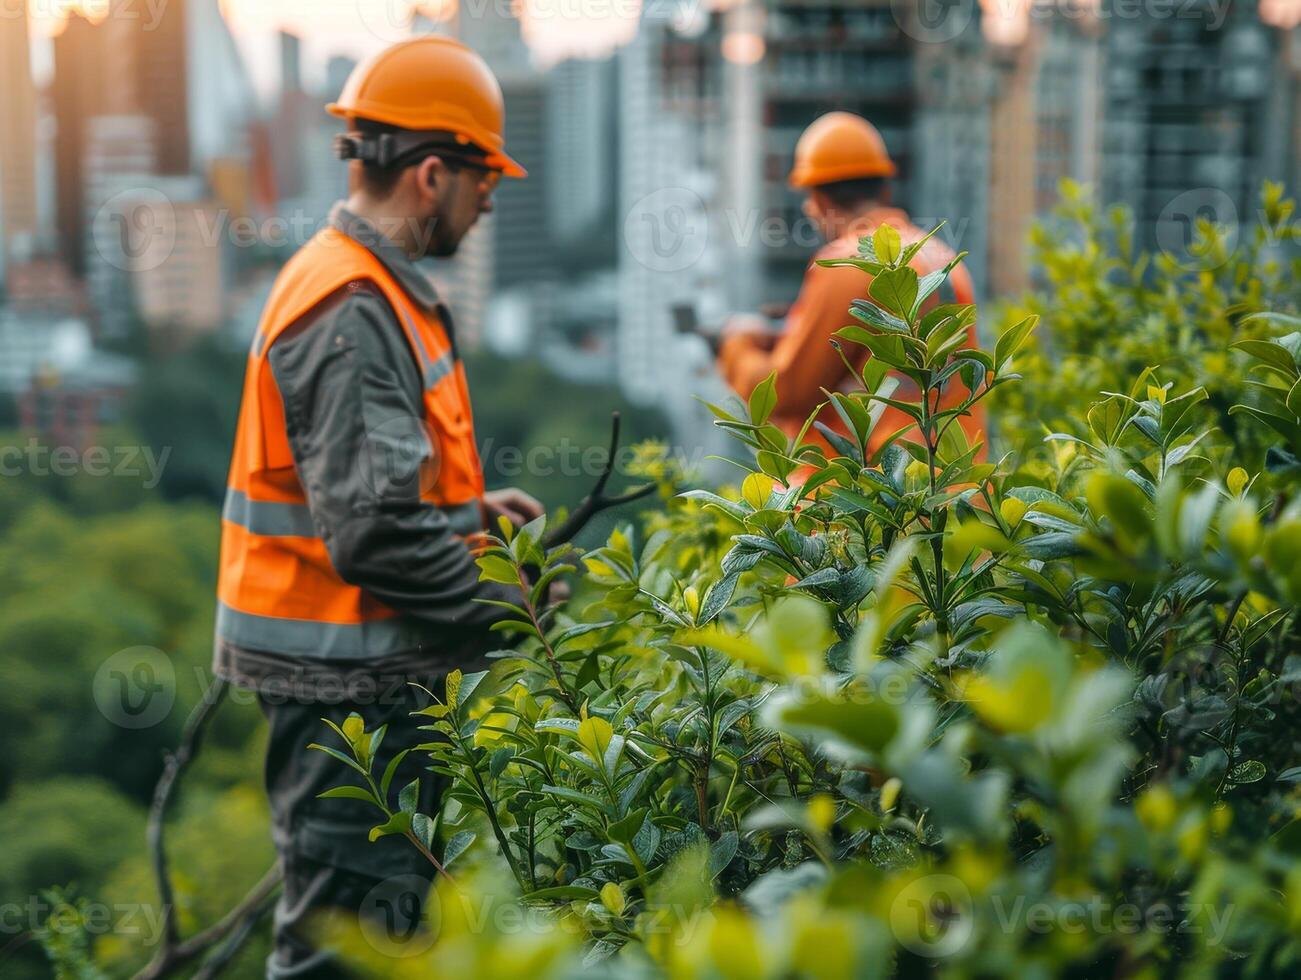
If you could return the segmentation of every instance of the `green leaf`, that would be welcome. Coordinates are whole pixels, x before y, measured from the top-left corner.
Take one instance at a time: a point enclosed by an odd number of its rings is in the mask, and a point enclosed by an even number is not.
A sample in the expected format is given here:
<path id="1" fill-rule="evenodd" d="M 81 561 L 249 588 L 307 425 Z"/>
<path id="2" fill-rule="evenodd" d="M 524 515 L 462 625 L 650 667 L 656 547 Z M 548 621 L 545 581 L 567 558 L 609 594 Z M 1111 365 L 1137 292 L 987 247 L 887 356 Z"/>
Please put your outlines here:
<path id="1" fill-rule="evenodd" d="M 780 724 L 798 729 L 815 729 L 830 733 L 849 746 L 873 755 L 880 753 L 890 744 L 899 730 L 898 709 L 882 700 L 868 700 L 848 701 L 830 698 L 825 695 L 805 693 L 798 699 L 780 705 L 775 714 Z"/>
<path id="2" fill-rule="evenodd" d="M 406 834 L 411 828 L 412 815 L 408 812 L 398 811 L 393 814 L 388 821 L 372 828 L 369 833 L 369 840 L 373 842 L 384 836 Z"/>
<path id="3" fill-rule="evenodd" d="M 1235 785 L 1244 785 L 1258 782 L 1264 778 L 1267 773 L 1267 768 L 1263 763 L 1257 760 L 1251 760 L 1235 765 L 1230 777 Z"/>
<path id="4" fill-rule="evenodd" d="M 994 362 L 994 371 L 999 371 L 1024 343 L 1038 323 L 1039 319 L 1038 315 L 1029 315 L 1007 330 L 999 337 L 995 347 Z"/>
<path id="5" fill-rule="evenodd" d="M 308 745 L 309 749 L 321 751 L 343 763 L 352 769 L 366 776 L 368 771 L 350 757 L 338 750 L 328 746 L 321 745 L 317 743 L 312 743 Z"/>
<path id="6" fill-rule="evenodd" d="M 519 574 L 514 565 L 498 555 L 484 555 L 475 560 L 481 571 L 481 579 L 500 584 L 519 585 Z"/>
<path id="7" fill-rule="evenodd" d="M 456 833 L 447 843 L 442 861 L 444 868 L 448 867 L 467 851 L 474 842 L 477 835 L 472 831 L 467 830 Z"/>
<path id="8" fill-rule="evenodd" d="M 491 757 L 489 765 L 489 775 L 493 778 L 498 778 L 515 756 L 515 750 L 509 747 L 503 747 L 494 751 Z"/>
<path id="9" fill-rule="evenodd" d="M 641 807 L 621 820 L 610 824 L 607 829 L 607 834 L 610 839 L 625 844 L 631 844 L 637 834 L 641 829 L 649 812 L 649 808 Z"/>
<path id="10" fill-rule="evenodd" d="M 700 608 L 698 619 L 700 626 L 706 625 L 718 616 L 726 607 L 733 595 L 741 573 L 737 571 L 728 574 L 711 586 Z"/>
<path id="11" fill-rule="evenodd" d="M 550 793 L 568 801 L 582 805 L 598 811 L 604 811 L 604 804 L 595 797 L 569 788 L 552 785 L 542 785 L 541 790 L 546 793 Z"/>
<path id="12" fill-rule="evenodd" d="M 457 707 L 463 707 L 470 703 L 476 689 L 487 676 L 488 671 L 479 671 L 461 676 L 456 701 Z"/>
<path id="13" fill-rule="evenodd" d="M 822 259 L 815 261 L 818 266 L 831 268 L 838 267 L 851 267 L 872 276 L 880 274 L 884 269 L 883 265 L 870 259 L 845 257 L 847 258 Z"/>
<path id="14" fill-rule="evenodd" d="M 883 223 L 875 229 L 872 238 L 872 243 L 875 256 L 883 263 L 887 265 L 893 265 L 901 254 L 902 241 L 899 233 L 891 224 Z"/>
<path id="15" fill-rule="evenodd" d="M 869 296 L 889 312 L 902 319 L 909 319 L 918 291 L 918 275 L 911 267 L 904 267 L 888 270 L 873 278 L 868 288 Z"/>
<path id="16" fill-rule="evenodd" d="M 454 710 L 459 706 L 458 697 L 463 677 L 462 672 L 458 669 L 454 669 L 447 676 L 445 681 L 446 701 L 450 708 Z"/>
<path id="17" fill-rule="evenodd" d="M 1095 515 L 1109 519 L 1118 532 L 1132 542 L 1140 541 L 1153 531 L 1152 521 L 1148 514 L 1148 501 L 1142 491 L 1129 479 L 1104 471 L 1097 471 L 1091 475 L 1086 485 L 1086 497 Z"/>
<path id="18" fill-rule="evenodd" d="M 413 815 L 417 809 L 419 799 L 420 781 L 418 776 L 402 788 L 399 794 L 399 807 L 402 812 Z"/>
<path id="19" fill-rule="evenodd" d="M 854 299 L 849 310 L 850 315 L 864 323 L 881 331 L 889 333 L 907 334 L 909 330 L 906 322 L 892 315 L 874 303 L 860 299 Z"/>
<path id="20" fill-rule="evenodd" d="M 862 327 L 846 326 L 836 331 L 834 336 L 866 346 L 874 356 L 893 367 L 902 368 L 908 365 L 903 342 L 901 336 L 890 334 L 872 334 Z"/>
<path id="21" fill-rule="evenodd" d="M 319 794 L 317 798 L 324 799 L 333 799 L 337 798 L 361 800 L 370 803 L 375 803 L 375 799 L 368 789 L 356 786 L 344 785 L 327 790 Z"/>
<path id="22" fill-rule="evenodd" d="M 776 371 L 770 374 L 754 388 L 749 399 L 749 410 L 752 422 L 756 425 L 764 425 L 768 420 L 777 404 L 776 383 Z"/>
<path id="23" fill-rule="evenodd" d="M 1298 371 L 1296 362 L 1290 353 L 1282 346 L 1276 342 L 1260 340 L 1241 340 L 1230 345 L 1231 349 L 1239 350 L 1273 368 L 1288 377 L 1296 377 Z"/>
<path id="24" fill-rule="evenodd" d="M 580 723 L 576 733 L 576 737 L 580 745 L 589 756 L 597 762 L 601 761 L 614 736 L 612 727 L 605 719 L 597 716 L 591 716 Z"/>

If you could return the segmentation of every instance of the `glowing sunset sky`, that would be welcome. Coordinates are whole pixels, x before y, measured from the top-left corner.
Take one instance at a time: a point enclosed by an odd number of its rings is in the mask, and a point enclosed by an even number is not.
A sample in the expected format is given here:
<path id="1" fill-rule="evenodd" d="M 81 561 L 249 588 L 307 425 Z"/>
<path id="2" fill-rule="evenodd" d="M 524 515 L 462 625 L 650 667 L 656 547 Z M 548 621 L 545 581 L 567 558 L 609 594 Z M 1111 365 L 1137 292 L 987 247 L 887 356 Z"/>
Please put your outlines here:
<path id="1" fill-rule="evenodd" d="M 220 0 L 221 8 L 241 47 L 255 81 L 264 91 L 275 83 L 278 71 L 274 37 L 281 28 L 302 36 L 309 75 L 318 76 L 325 59 L 337 52 L 359 57 L 405 35 L 406 18 L 413 6 L 443 20 L 455 12 L 458 0 Z M 642 0 L 514 0 L 519 5 L 525 38 L 540 60 L 546 63 L 569 54 L 601 53 L 628 39 L 634 31 Z M 69 10 L 80 10 L 95 21 L 107 14 L 111 0 L 28 0 L 35 37 L 47 38 L 60 30 Z M 149 19 L 167 0 L 130 0 L 126 7 L 135 16 Z M 472 16 L 494 4 L 508 3 L 512 0 L 460 0 L 463 16 Z M 38 65 L 45 60 L 38 52 Z"/>

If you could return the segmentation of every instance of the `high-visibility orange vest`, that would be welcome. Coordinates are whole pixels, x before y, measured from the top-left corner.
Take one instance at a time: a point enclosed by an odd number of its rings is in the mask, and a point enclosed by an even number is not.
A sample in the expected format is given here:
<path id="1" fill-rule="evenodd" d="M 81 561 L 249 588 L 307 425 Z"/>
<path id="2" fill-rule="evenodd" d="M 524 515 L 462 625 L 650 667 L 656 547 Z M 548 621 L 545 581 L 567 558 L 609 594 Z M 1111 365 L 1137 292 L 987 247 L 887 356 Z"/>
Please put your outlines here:
<path id="1" fill-rule="evenodd" d="M 393 451 L 407 458 L 383 459 L 384 439 L 368 439 L 381 455 L 358 460 L 358 466 L 410 466 L 422 499 L 446 511 L 456 533 L 468 538 L 483 530 L 483 473 L 475 441 L 466 373 L 439 315 L 414 302 L 374 254 L 344 233 L 327 227 L 292 258 L 276 282 L 250 351 L 223 516 L 216 633 L 219 638 L 245 648 L 307 658 L 365 660 L 414 649 L 428 639 L 428 629 L 390 608 L 360 587 L 346 583 L 333 568 L 320 528 L 314 525 L 292 456 L 282 402 L 267 355 L 277 337 L 328 298 L 345 289 L 377 288 L 392 307 L 423 375 L 425 419 L 392 421 Z M 410 460 L 424 459 L 417 473 Z"/>

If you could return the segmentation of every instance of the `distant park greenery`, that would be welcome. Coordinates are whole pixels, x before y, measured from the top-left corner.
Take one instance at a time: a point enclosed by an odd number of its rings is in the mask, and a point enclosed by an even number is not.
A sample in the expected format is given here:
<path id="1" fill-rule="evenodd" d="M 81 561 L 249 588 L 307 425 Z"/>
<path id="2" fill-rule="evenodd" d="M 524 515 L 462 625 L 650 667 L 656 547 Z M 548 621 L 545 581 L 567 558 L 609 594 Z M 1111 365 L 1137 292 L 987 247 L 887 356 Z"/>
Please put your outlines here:
<path id="1" fill-rule="evenodd" d="M 6 750 L 0 758 L 0 902 L 6 913 L 0 940 L 0 976 L 24 980 L 50 976 L 38 937 L 65 958 L 69 976 L 130 975 L 150 957 L 159 913 L 145 845 L 145 816 L 165 751 L 176 746 L 186 717 L 208 686 L 221 502 L 242 381 L 244 357 L 211 340 L 172 355 L 142 353 L 141 384 L 128 400 L 122 424 L 99 430 L 94 442 L 110 451 L 147 448 L 164 463 L 156 487 L 141 463 L 137 475 L 100 474 L 72 464 L 66 474 L 26 466 L 29 444 L 54 449 L 37 433 L 0 434 L 0 445 L 24 450 L 0 481 L 0 654 L 4 661 L 0 714 L 5 720 Z M 273 860 L 260 782 L 264 733 L 260 712 L 248 696 L 235 696 L 221 709 L 183 786 L 169 837 L 178 881 L 182 933 L 192 933 L 232 907 Z M 472 357 L 480 439 L 528 448 L 541 440 L 604 447 L 611 410 L 621 409 L 634 438 L 665 434 L 656 417 L 628 410 L 609 388 L 576 388 L 531 364 L 478 355 Z M 114 653 L 150 647 L 168 668 L 156 677 L 167 710 L 145 727 L 124 727 L 115 713 Z M 554 507 L 577 503 L 593 477 L 558 472 L 520 481 Z M 244 978 L 262 977 L 266 943 L 260 932 L 223 975 Z M 78 899 L 86 906 L 84 935 L 74 927 Z M 63 909 L 44 936 L 36 935 L 53 907 Z M 497 385 L 513 394 L 509 401 L 491 398 Z M 60 896 L 44 894 L 52 885 L 71 888 Z"/>
<path id="2" fill-rule="evenodd" d="M 965 346 L 974 307 L 927 304 L 950 270 L 920 277 L 907 265 L 916 250 L 885 226 L 858 246 L 865 288 L 836 337 L 851 364 L 872 353 L 853 393 L 827 393 L 844 432 L 811 421 L 832 449 L 776 428 L 773 379 L 759 385 L 741 414 L 715 409 L 719 424 L 753 451 L 752 471 L 732 490 L 679 489 L 663 470 L 666 507 L 582 555 L 544 545 L 544 520 L 502 535 L 479 561 L 485 578 L 524 586 L 491 671 L 450 675 L 445 695 L 423 711 L 431 739 L 414 750 L 453 784 L 440 814 L 417 811 L 418 791 L 371 767 L 380 731 L 358 715 L 318 739 L 340 762 L 337 794 L 371 800 L 377 813 L 372 838 L 397 833 L 442 859 L 427 931 L 379 943 L 365 925 L 341 937 L 362 975 L 675 977 L 1292 976 L 1301 968 L 1301 341 L 1296 271 L 1248 235 L 1231 253 L 1221 228 L 1202 227 L 1189 264 L 1136 255 L 1122 211 L 1102 221 L 1074 189 L 1065 206 L 1075 228 L 1038 237 L 1046 287 L 1005 323 L 988 349 Z M 1262 214 L 1274 243 L 1287 247 L 1292 204 L 1267 187 Z M 956 417 L 987 399 L 1000 440 L 970 443 Z M 887 404 L 912 420 L 875 451 L 874 430 Z M 552 604 L 545 584 L 567 570 L 580 578 L 574 599 Z"/>

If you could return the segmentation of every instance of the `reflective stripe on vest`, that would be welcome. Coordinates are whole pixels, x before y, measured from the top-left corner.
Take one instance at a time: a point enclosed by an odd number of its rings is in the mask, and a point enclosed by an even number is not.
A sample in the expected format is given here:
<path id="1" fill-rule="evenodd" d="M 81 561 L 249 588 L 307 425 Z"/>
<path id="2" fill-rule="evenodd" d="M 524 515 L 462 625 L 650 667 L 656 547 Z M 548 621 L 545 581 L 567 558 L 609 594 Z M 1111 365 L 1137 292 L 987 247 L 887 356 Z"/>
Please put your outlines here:
<path id="1" fill-rule="evenodd" d="M 294 464 L 283 407 L 267 357 L 278 336 L 332 296 L 345 289 L 374 288 L 381 293 L 396 316 L 422 379 L 424 416 L 416 426 L 434 437 L 426 443 L 419 498 L 445 513 L 453 531 L 469 548 L 479 547 L 482 527 L 483 476 L 475 440 L 466 379 L 440 312 L 418 306 L 371 251 L 331 228 L 316 235 L 285 267 L 272 292 L 250 352 L 223 516 L 217 633 L 220 639 L 246 648 L 307 658 L 371 659 L 430 645 L 431 627 L 399 614 L 362 588 L 343 581 L 334 568 L 321 529 L 314 522 Z"/>
<path id="2" fill-rule="evenodd" d="M 307 504 L 251 500 L 243 491 L 228 489 L 221 518 L 260 536 L 287 536 L 321 538 L 314 524 Z M 447 518 L 454 534 L 463 538 L 480 533 L 482 529 L 482 513 L 480 500 L 476 499 L 463 504 L 438 508 Z"/>
<path id="3" fill-rule="evenodd" d="M 415 649 L 421 645 L 422 634 L 409 620 L 398 618 L 380 619 L 366 622 L 342 624 L 256 615 L 239 611 L 219 601 L 215 628 L 218 636 L 238 646 L 316 659 L 363 659 L 381 657 Z"/>

